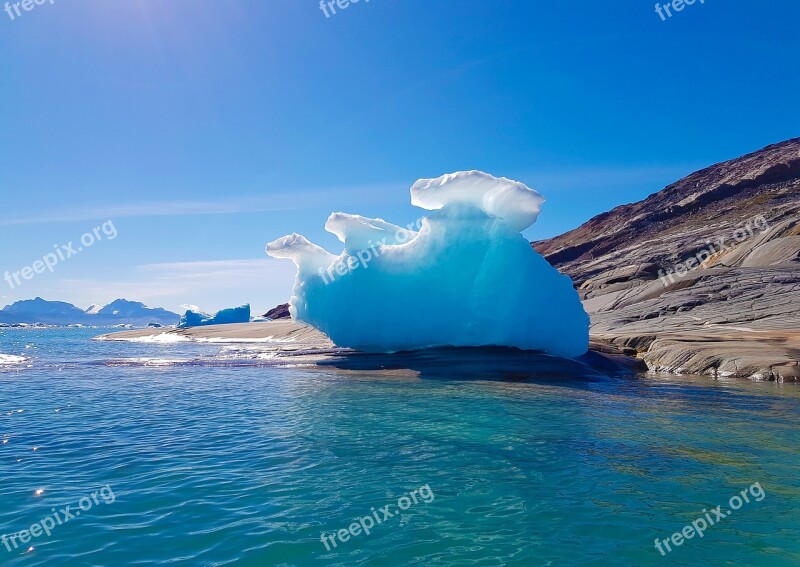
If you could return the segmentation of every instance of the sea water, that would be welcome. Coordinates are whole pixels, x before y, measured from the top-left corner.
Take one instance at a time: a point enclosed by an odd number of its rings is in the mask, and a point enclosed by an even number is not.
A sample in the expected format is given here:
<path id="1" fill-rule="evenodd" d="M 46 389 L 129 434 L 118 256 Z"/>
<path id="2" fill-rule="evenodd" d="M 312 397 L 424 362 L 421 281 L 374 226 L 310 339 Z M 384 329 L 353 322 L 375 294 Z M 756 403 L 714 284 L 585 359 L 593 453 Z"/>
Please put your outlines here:
<path id="1" fill-rule="evenodd" d="M 13 356 L 0 363 L 0 533 L 0 565 L 421 565 L 800 565 L 800 390 L 796 385 L 691 377 L 576 372 L 572 366 L 546 363 L 528 373 L 480 371 L 474 361 L 459 367 L 457 350 L 434 373 L 402 363 L 306 365 L 265 351 L 266 345 L 93 342 L 98 329 L 0 329 L 0 353 Z M 728 516 L 662 555 L 653 543 L 670 537 L 720 505 Z M 747 491 L 749 501 L 730 510 L 731 499 L 756 484 L 764 491 L 760 500 Z M 381 518 L 367 533 L 351 526 L 366 517 Z M 22 544 L 18 533 L 38 525 L 39 535 Z"/>

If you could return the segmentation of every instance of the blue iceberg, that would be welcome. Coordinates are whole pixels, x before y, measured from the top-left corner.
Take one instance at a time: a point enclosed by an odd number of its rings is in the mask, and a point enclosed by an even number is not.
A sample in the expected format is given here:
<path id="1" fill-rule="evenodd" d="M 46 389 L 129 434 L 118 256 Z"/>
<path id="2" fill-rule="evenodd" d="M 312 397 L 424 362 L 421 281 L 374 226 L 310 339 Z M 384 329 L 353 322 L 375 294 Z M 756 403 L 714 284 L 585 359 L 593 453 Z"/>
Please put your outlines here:
<path id="1" fill-rule="evenodd" d="M 181 317 L 178 328 L 237 323 L 246 323 L 250 321 L 250 305 L 246 304 L 239 307 L 225 309 L 221 310 L 214 315 L 207 314 L 199 311 L 187 310 L 185 314 Z"/>
<path id="2" fill-rule="evenodd" d="M 345 249 L 337 257 L 298 234 L 287 235 L 266 245 L 268 255 L 293 260 L 298 268 L 289 309 L 294 319 L 310 324 L 327 334 L 337 345 L 370 352 L 393 352 L 445 346 L 509 346 L 567 357 L 579 356 L 588 350 L 589 321 L 570 278 L 553 268 L 520 233 L 535 222 L 545 198 L 522 183 L 476 171 L 468 171 L 418 181 L 411 188 L 411 204 L 431 212 L 406 227 L 355 215 L 333 213 L 325 225 L 343 243 Z"/>

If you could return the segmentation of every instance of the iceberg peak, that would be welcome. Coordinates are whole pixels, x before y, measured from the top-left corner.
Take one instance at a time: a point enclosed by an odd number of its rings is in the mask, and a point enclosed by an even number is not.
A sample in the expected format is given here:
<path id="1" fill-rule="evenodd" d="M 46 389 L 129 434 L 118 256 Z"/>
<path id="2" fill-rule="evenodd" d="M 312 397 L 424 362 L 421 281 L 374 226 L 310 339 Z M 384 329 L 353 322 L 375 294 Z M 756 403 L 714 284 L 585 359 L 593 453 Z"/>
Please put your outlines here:
<path id="1" fill-rule="evenodd" d="M 452 204 L 467 204 L 478 208 L 488 215 L 503 218 L 515 231 L 521 231 L 533 225 L 539 215 L 544 198 L 541 194 L 522 183 L 503 177 L 498 178 L 480 171 L 473 170 L 447 174 L 434 179 L 420 179 L 411 188 L 411 204 L 423 209 L 436 210 Z"/>
<path id="2" fill-rule="evenodd" d="M 325 227 L 327 231 L 335 235 L 345 246 L 345 253 L 354 254 L 361 250 L 371 248 L 379 243 L 384 244 L 399 244 L 398 239 L 402 239 L 404 232 L 409 232 L 407 240 L 416 235 L 416 232 L 385 221 L 379 218 L 373 219 L 357 215 L 342 213 L 332 213 L 327 220 Z"/>
<path id="3" fill-rule="evenodd" d="M 277 239 L 267 244 L 265 249 L 267 254 L 275 258 L 292 259 L 298 268 L 298 274 L 315 273 L 321 268 L 327 267 L 336 257 L 324 249 L 312 243 L 305 236 L 295 233 Z"/>

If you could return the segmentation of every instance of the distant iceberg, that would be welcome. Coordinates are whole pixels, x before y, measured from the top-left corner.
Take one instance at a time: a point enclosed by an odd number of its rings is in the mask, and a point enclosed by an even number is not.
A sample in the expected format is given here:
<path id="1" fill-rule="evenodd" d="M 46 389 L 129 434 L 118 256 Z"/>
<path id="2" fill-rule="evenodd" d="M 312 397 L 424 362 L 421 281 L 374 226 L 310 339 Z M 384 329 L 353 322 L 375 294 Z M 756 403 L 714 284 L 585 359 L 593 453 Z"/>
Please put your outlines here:
<path id="1" fill-rule="evenodd" d="M 207 314 L 199 311 L 187 310 L 180 320 L 178 328 L 237 323 L 246 323 L 250 321 L 250 305 L 246 304 L 239 307 L 225 309 L 221 310 L 214 315 Z"/>
<path id="2" fill-rule="evenodd" d="M 292 259 L 298 267 L 290 305 L 292 316 L 325 332 L 337 345 L 372 352 L 393 352 L 443 346 L 507 346 L 542 351 L 565 357 L 579 356 L 587 351 L 589 320 L 569 277 L 561 274 L 533 249 L 520 232 L 535 223 L 545 198 L 523 184 L 477 171 L 468 171 L 417 181 L 411 188 L 411 204 L 432 212 L 405 228 L 385 221 L 341 213 L 331 214 L 325 227 L 344 243 L 344 251 L 337 257 L 296 233 L 266 244 L 266 253 L 274 257 Z"/>

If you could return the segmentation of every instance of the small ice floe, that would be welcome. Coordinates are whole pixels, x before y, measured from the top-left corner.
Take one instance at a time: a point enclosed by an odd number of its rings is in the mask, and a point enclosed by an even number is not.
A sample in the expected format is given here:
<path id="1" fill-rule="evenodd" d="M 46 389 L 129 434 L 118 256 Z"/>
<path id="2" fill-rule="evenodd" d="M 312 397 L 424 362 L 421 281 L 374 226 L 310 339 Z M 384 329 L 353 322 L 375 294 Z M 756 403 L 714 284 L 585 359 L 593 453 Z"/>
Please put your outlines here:
<path id="1" fill-rule="evenodd" d="M 16 355 L 5 354 L 0 353 L 0 366 L 9 366 L 23 363 L 29 360 L 25 357 Z"/>
<path id="2" fill-rule="evenodd" d="M 165 333 L 128 338 L 117 338 L 99 337 L 94 340 L 103 341 L 116 341 L 142 343 L 150 343 L 167 344 L 185 342 L 190 341 L 190 339 L 182 335 L 174 333 Z"/>
<path id="3" fill-rule="evenodd" d="M 279 356 L 280 353 L 274 349 L 269 349 L 262 346 L 254 345 L 247 346 L 243 345 L 241 346 L 229 346 L 223 347 L 217 357 L 224 360 L 269 360 Z"/>
<path id="4" fill-rule="evenodd" d="M 136 357 L 132 358 L 128 358 L 112 359 L 103 361 L 103 364 L 114 367 L 119 366 L 127 366 L 156 367 L 169 367 L 187 364 L 192 362 L 192 359 L 173 359 L 163 358 L 141 357 Z"/>
<path id="5" fill-rule="evenodd" d="M 296 342 L 296 339 L 292 338 L 276 338 L 272 336 L 257 338 L 235 338 L 213 337 L 206 338 L 202 337 L 195 339 L 197 343 L 232 343 L 230 344 L 239 343 L 266 343 L 283 344 Z"/>

